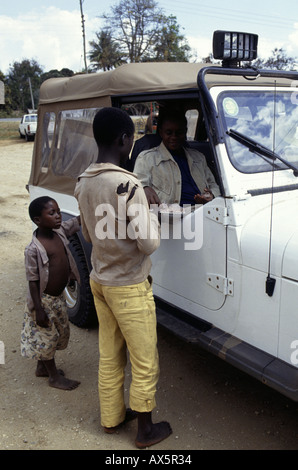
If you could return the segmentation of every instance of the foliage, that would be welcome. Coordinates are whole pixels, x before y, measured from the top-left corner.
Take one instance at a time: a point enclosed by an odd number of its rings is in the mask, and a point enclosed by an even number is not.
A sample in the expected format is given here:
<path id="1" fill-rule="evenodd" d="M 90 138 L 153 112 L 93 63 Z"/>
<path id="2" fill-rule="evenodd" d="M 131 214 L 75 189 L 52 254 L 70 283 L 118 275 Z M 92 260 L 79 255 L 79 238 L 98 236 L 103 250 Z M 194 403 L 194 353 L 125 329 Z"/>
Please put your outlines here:
<path id="1" fill-rule="evenodd" d="M 251 64 L 254 66 L 261 69 L 262 68 L 282 70 L 295 70 L 295 64 L 297 63 L 297 59 L 287 56 L 286 52 L 281 48 L 276 48 L 272 51 L 272 55 L 266 59 L 257 59 Z"/>
<path id="2" fill-rule="evenodd" d="M 165 61 L 189 61 L 189 56 L 190 48 L 184 36 L 180 33 L 176 18 L 173 16 L 165 16 L 155 0 L 121 0 L 118 4 L 112 6 L 110 14 L 104 14 L 103 18 L 106 24 L 104 28 L 96 34 L 98 40 L 90 42 L 91 50 L 89 55 L 96 69 L 101 69 L 105 70 L 113 68 L 124 62 Z"/>
<path id="3" fill-rule="evenodd" d="M 120 48 L 118 42 L 113 40 L 110 31 L 104 29 L 96 33 L 96 40 L 94 40 L 89 43 L 92 48 L 89 54 L 89 59 L 91 63 L 91 67 L 92 71 L 96 71 L 100 69 L 106 71 L 114 68 L 120 65 L 124 62 Z"/>
<path id="4" fill-rule="evenodd" d="M 188 61 L 194 54 L 185 37 L 181 32 L 175 16 L 165 16 L 163 11 L 155 0 L 118 0 L 118 3 L 111 7 L 109 13 L 102 16 L 105 22 L 104 27 L 96 33 L 94 40 L 90 42 L 89 59 L 91 63 L 90 70 L 94 72 L 101 70 L 110 70 L 124 63 L 134 62 L 157 61 L 173 62 Z M 6 117 L 17 113 L 19 115 L 38 105 L 40 85 L 47 79 L 55 77 L 70 77 L 75 74 L 72 70 L 65 68 L 61 70 L 54 69 L 44 72 L 39 64 L 33 59 L 25 59 L 20 62 L 14 61 L 6 76 L 0 70 L 0 78 L 5 84 L 5 104 L 0 106 L 0 117 Z M 296 68 L 297 58 L 289 57 L 283 49 L 275 48 L 268 59 L 258 59 L 249 64 L 259 68 L 265 68 L 283 70 L 292 70 Z M 218 64 L 210 54 L 200 61 L 207 63 Z M 34 104 L 32 104 L 30 85 L 31 85 Z"/>
<path id="5" fill-rule="evenodd" d="M 15 61 L 10 67 L 6 82 L 11 92 L 11 103 L 12 109 L 22 109 L 25 113 L 29 108 L 34 108 L 38 101 L 38 93 L 40 85 L 40 78 L 42 70 L 38 63 L 33 59 L 25 59 L 21 62 Z M 31 86 L 34 103 L 32 103 L 30 87 Z"/>
<path id="6" fill-rule="evenodd" d="M 142 61 L 154 61 L 177 62 L 184 62 L 189 61 L 191 49 L 187 42 L 185 38 L 180 32 L 180 28 L 178 24 L 175 16 L 170 15 L 169 17 L 163 17 L 163 24 L 157 41 L 153 48 L 153 56 L 151 57 L 145 55 Z"/>
<path id="7" fill-rule="evenodd" d="M 57 69 L 53 69 L 48 72 L 43 73 L 41 76 L 41 83 L 42 83 L 46 80 L 51 78 L 70 77 L 74 75 L 74 72 L 71 70 L 67 68 L 64 68 L 59 71 Z"/>
<path id="8" fill-rule="evenodd" d="M 21 115 L 28 112 L 28 109 L 37 108 L 39 96 L 39 89 L 41 84 L 46 80 L 50 78 L 65 77 L 70 77 L 74 75 L 73 71 L 67 68 L 64 68 L 59 71 L 56 69 L 43 73 L 41 66 L 34 60 L 25 59 L 21 62 L 14 62 L 10 67 L 8 75 L 6 77 L 0 70 L 0 80 L 4 81 L 5 89 L 5 104 L 0 106 L 0 116 L 3 117 L 12 116 L 16 111 L 20 111 L 16 114 Z M 31 94 L 32 89 L 32 94 L 34 103 L 32 103 Z"/>

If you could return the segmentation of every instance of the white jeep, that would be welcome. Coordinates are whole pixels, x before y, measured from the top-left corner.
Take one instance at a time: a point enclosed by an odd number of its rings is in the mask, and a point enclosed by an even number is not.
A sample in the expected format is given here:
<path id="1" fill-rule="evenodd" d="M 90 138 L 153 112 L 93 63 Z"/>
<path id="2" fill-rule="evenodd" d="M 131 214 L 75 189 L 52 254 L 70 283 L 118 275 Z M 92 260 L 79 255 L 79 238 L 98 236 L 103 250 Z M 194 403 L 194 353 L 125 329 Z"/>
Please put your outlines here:
<path id="1" fill-rule="evenodd" d="M 38 114 L 40 125 L 36 135 L 29 186 L 31 199 L 47 193 L 58 201 L 65 219 L 79 213 L 73 192 L 77 177 L 98 155 L 92 132 L 92 120 L 98 109 L 105 106 L 115 106 L 127 110 L 135 121 L 138 139 L 145 128 L 147 119 L 161 107 L 170 102 L 184 109 L 189 121 L 188 145 L 198 148 L 204 153 L 220 187 L 221 195 L 203 206 L 196 207 L 179 217 L 168 216 L 169 236 L 162 238 L 160 247 L 152 257 L 153 289 L 156 301 L 158 322 L 186 337 L 294 400 L 298 400 L 298 220 L 298 112 L 297 73 L 240 67 L 238 62 L 255 58 L 257 36 L 242 33 L 217 32 L 214 37 L 215 57 L 224 59 L 223 67 L 189 63 L 146 63 L 128 64 L 107 72 L 46 80 L 41 87 Z M 89 288 L 90 247 L 80 234 L 72 238 L 71 247 L 80 271 L 81 286 L 72 283 L 67 290 L 70 320 L 75 324 L 82 327 L 94 322 L 95 316 L 92 295 Z M 187 222 L 193 228 L 185 233 L 183 228 Z M 153 134 L 154 146 L 159 137 Z M 134 153 L 129 166 L 133 169 Z"/>

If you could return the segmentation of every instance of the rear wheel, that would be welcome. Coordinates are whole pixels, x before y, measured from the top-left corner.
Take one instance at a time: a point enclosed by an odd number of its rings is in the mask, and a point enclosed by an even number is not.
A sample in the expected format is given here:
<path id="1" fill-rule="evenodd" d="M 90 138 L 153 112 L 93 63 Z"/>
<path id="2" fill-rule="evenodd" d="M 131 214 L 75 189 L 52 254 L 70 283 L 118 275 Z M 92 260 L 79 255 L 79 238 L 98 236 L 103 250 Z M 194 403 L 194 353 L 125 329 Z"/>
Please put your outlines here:
<path id="1" fill-rule="evenodd" d="M 83 328 L 97 325 L 97 317 L 89 281 L 89 272 L 83 249 L 77 236 L 75 235 L 70 238 L 69 248 L 75 260 L 80 276 L 80 284 L 76 281 L 71 280 L 65 290 L 66 299 L 69 319 L 74 325 Z"/>

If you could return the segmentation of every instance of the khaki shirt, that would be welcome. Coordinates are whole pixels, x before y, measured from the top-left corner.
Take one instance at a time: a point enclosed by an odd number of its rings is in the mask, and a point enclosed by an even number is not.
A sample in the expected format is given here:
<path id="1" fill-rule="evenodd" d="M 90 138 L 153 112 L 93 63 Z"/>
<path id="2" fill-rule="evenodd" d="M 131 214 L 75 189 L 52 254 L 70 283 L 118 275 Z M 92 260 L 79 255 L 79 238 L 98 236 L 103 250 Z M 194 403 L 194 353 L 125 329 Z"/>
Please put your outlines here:
<path id="1" fill-rule="evenodd" d="M 39 241 L 36 236 L 36 230 L 33 234 L 31 243 L 25 248 L 25 263 L 26 277 L 27 281 L 39 281 L 40 285 L 40 297 L 45 290 L 48 282 L 49 274 L 49 261 L 47 253 L 43 245 Z M 54 231 L 59 235 L 65 247 L 69 262 L 70 270 L 70 278 L 75 279 L 80 283 L 80 277 L 74 259 L 67 246 L 69 243 L 68 238 L 79 230 L 80 226 L 76 216 L 62 223 L 60 228 Z M 28 290 L 27 299 L 27 305 L 30 311 L 34 310 L 34 306 L 29 288 Z"/>
<path id="2" fill-rule="evenodd" d="M 160 242 L 159 231 L 159 224 L 157 216 L 149 211 L 148 203 L 141 184 L 134 174 L 110 163 L 96 163 L 90 165 L 88 169 L 80 176 L 74 194 L 78 201 L 81 218 L 82 232 L 86 240 L 92 243 L 92 251 L 91 258 L 92 270 L 90 274 L 91 279 L 104 285 L 117 286 L 123 286 L 143 282 L 149 275 L 151 268 L 150 256 L 158 247 Z"/>
<path id="3" fill-rule="evenodd" d="M 159 146 L 142 152 L 137 158 L 135 163 L 134 172 L 138 177 L 144 187 L 149 186 L 153 188 L 157 194 L 161 202 L 167 204 L 180 203 L 181 198 L 182 180 L 181 173 L 178 165 L 163 143 L 162 142 Z M 220 196 L 220 191 L 212 173 L 208 166 L 204 155 L 200 152 L 194 149 L 184 148 L 185 153 L 187 158 L 191 175 L 202 194 L 207 186 L 215 197 Z"/>

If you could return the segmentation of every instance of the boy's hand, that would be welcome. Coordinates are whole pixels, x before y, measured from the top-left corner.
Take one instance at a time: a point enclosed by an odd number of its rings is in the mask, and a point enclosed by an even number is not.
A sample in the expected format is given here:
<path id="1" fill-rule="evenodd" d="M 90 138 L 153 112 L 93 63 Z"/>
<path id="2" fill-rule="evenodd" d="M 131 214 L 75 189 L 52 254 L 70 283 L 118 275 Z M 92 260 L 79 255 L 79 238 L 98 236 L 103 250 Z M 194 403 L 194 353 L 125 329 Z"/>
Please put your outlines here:
<path id="1" fill-rule="evenodd" d="M 43 328 L 47 328 L 50 326 L 50 322 L 48 317 L 44 309 L 42 307 L 40 310 L 36 311 L 36 323 L 39 327 Z"/>

